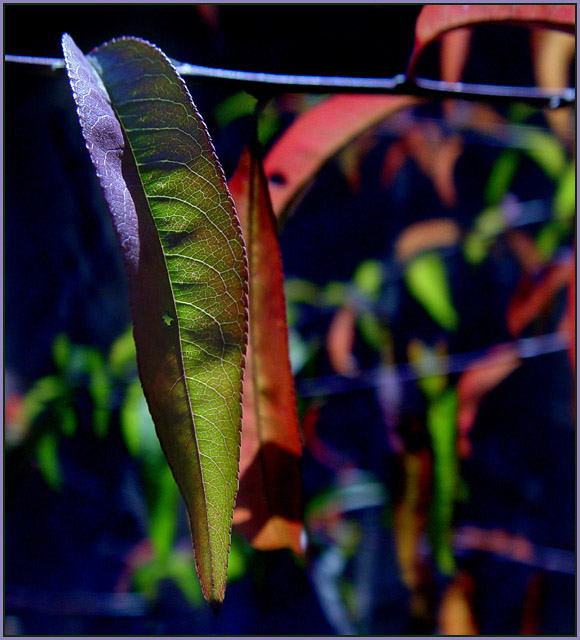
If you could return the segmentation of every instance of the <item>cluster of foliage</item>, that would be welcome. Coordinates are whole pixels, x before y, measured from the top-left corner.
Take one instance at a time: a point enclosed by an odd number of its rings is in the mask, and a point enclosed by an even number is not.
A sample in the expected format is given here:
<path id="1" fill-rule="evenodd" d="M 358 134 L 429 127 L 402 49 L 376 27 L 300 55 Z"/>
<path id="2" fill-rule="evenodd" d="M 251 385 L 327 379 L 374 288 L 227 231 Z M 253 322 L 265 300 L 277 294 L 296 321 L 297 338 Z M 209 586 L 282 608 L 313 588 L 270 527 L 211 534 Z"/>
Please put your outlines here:
<path id="1" fill-rule="evenodd" d="M 49 485 L 59 488 L 58 438 L 74 436 L 79 388 L 89 392 L 96 435 L 106 437 L 114 407 L 127 448 L 139 461 L 150 513 L 149 547 L 136 549 L 134 584 L 151 594 L 162 577 L 175 579 L 192 603 L 199 600 L 190 553 L 174 549 L 179 491 L 187 507 L 198 575 L 205 599 L 216 609 L 223 600 L 227 581 L 242 572 L 243 556 L 231 525 L 258 550 L 289 548 L 300 556 L 304 550 L 300 460 L 303 447 L 332 467 L 335 456 L 315 434 L 321 401 L 296 403 L 294 376 L 310 373 L 323 344 L 302 339 L 300 319 L 307 309 L 332 315 L 324 345 L 331 368 L 341 380 L 360 380 L 359 342 L 372 352 L 380 366 L 379 394 L 392 449 L 399 454 L 404 487 L 392 513 L 402 582 L 420 599 L 419 539 L 427 527 L 437 569 L 448 576 L 457 573 L 452 544 L 454 505 L 467 491 L 460 477 L 460 458 L 470 456 L 469 435 L 483 397 L 518 367 L 523 356 L 514 345 L 474 355 L 456 378 L 449 357 L 449 337 L 461 327 L 445 262 L 446 252 L 458 252 L 473 270 L 481 266 L 501 235 L 521 263 L 523 279 L 509 307 L 506 327 L 515 339 L 535 324 L 541 329 L 557 294 L 569 285 L 571 314 L 575 304 L 572 260 L 557 260 L 559 247 L 570 241 L 575 222 L 575 165 L 566 148 L 569 124 L 557 112 L 546 114 L 555 134 L 528 127 L 517 146 L 500 153 L 485 184 L 485 205 L 469 229 L 462 229 L 450 218 L 433 219 L 407 226 L 397 239 L 391 264 L 371 259 L 359 264 L 350 283 L 334 282 L 321 286 L 299 279 L 284 279 L 277 231 L 323 166 L 336 156 L 353 190 L 357 188 L 362 160 L 372 144 L 374 130 L 390 116 L 422 102 L 415 96 L 336 95 L 305 108 L 262 159 L 261 144 L 269 141 L 277 124 L 275 111 L 242 93 L 215 114 L 221 121 L 256 109 L 256 129 L 227 184 L 209 135 L 184 83 L 167 57 L 152 45 L 134 38 L 115 39 L 84 56 L 67 34 L 62 42 L 66 65 L 85 141 L 109 207 L 128 273 L 133 330 L 116 341 L 106 358 L 95 350 L 72 345 L 61 335 L 54 344 L 54 360 L 60 374 L 40 380 L 25 398 L 26 425 L 36 425 L 28 442 Z M 459 82 L 468 54 L 471 28 L 486 21 L 545 26 L 574 33 L 574 6 L 497 6 L 426 6 L 419 19 L 409 70 L 411 76 L 426 45 L 441 37 L 442 78 Z M 460 134 L 448 136 L 438 126 L 415 122 L 385 154 L 381 179 L 388 187 L 409 158 L 430 181 L 443 207 L 451 208 L 458 202 L 452 173 L 463 148 Z M 412 430 L 401 437 L 397 377 L 400 355 L 385 302 L 386 293 L 398 278 L 436 326 L 437 341 L 410 339 L 404 347 L 409 374 L 425 400 L 425 438 Z M 525 155 L 555 184 L 551 213 L 533 237 L 521 229 L 524 207 L 509 194 Z M 337 493 L 309 504 L 305 516 L 310 534 L 323 529 L 348 554 L 355 544 L 351 531 L 333 528 L 333 513 L 362 505 L 350 495 Z M 564 85 L 570 51 L 562 44 L 558 61 L 545 60 L 554 49 L 553 33 L 536 42 L 538 84 L 546 89 Z M 515 104 L 506 117 L 488 106 L 472 106 L 468 124 L 489 136 L 499 125 L 528 122 L 538 110 Z M 459 575 L 449 591 L 446 608 L 467 607 L 465 578 Z M 384 504 L 379 488 L 367 486 L 369 504 Z M 565 314 L 561 324 L 571 333 L 573 355 L 574 320 Z M 448 103 L 446 114 L 450 122 L 461 120 Z M 468 611 L 465 625 L 473 631 L 476 625 Z M 121 389 L 120 399 L 111 397 L 111 389 Z"/>

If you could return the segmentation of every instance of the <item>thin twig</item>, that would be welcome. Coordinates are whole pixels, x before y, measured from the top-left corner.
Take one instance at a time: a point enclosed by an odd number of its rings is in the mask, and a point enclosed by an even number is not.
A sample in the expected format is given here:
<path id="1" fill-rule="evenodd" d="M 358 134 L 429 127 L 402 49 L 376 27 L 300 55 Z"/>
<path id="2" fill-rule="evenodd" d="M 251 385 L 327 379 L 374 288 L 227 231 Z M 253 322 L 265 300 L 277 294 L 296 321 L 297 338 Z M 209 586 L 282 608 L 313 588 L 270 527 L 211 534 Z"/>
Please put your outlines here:
<path id="1" fill-rule="evenodd" d="M 404 94 L 426 97 L 460 97 L 467 100 L 518 100 L 528 102 L 537 106 L 555 108 L 575 103 L 575 88 L 567 88 L 557 91 L 548 91 L 534 87 L 501 86 L 454 83 L 418 78 L 409 78 L 404 74 L 399 74 L 391 78 L 374 78 L 326 76 L 291 75 L 231 70 L 201 66 L 172 60 L 177 71 L 183 76 L 240 85 L 249 92 L 263 93 L 265 88 L 274 93 L 280 92 L 337 93 Z M 57 70 L 64 67 L 63 59 L 9 55 L 5 55 L 5 62 L 33 65 Z"/>

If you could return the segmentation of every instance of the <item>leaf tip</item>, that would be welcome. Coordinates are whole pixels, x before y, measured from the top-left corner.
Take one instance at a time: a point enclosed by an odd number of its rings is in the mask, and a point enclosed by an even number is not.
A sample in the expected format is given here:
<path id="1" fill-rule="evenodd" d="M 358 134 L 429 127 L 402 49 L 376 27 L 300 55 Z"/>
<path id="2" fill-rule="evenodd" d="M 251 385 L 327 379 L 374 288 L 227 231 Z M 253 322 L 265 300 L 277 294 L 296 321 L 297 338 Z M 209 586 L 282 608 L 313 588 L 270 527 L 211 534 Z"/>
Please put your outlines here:
<path id="1" fill-rule="evenodd" d="M 211 610 L 215 620 L 216 619 L 217 619 L 223 603 L 223 600 L 210 599 L 208 602 L 210 609 Z"/>

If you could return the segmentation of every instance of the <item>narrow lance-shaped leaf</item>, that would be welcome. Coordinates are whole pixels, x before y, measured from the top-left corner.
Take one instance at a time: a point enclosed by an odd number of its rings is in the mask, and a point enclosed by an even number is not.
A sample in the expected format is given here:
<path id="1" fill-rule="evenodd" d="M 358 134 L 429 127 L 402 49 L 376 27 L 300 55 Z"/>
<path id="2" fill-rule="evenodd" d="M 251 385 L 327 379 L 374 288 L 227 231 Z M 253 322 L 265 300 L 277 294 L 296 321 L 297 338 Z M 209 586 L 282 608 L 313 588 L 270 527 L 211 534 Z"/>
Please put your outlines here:
<path id="1" fill-rule="evenodd" d="M 247 322 L 247 272 L 243 239 L 224 177 L 207 132 L 186 87 L 166 57 L 156 47 L 132 37 L 115 40 L 84 56 L 67 34 L 62 38 L 66 64 L 85 140 L 112 215 L 127 270 L 140 378 L 160 442 L 187 506 L 201 586 L 210 604 L 220 604 L 224 596 L 233 509 L 237 487 L 241 416 L 241 393 Z"/>
<path id="2" fill-rule="evenodd" d="M 301 554 L 300 536 L 302 531 L 301 495 L 301 447 L 293 380 L 289 357 L 282 265 L 275 220 L 268 195 L 266 180 L 259 159 L 247 148 L 243 153 L 236 171 L 229 185 L 239 214 L 248 252 L 250 295 L 249 341 L 244 384 L 244 412 L 240 469 L 240 486 L 234 520 L 236 527 L 257 549 L 290 548 Z"/>

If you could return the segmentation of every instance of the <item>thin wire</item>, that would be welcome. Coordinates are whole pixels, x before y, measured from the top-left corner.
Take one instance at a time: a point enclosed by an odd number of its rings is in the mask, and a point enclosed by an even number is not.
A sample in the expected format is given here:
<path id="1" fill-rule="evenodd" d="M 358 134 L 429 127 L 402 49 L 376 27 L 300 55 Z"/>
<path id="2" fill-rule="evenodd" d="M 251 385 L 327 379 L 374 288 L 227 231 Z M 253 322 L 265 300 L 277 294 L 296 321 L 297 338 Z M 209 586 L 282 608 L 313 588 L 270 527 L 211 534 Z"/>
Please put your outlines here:
<path id="1" fill-rule="evenodd" d="M 551 92 L 533 87 L 500 86 L 451 83 L 420 78 L 410 78 L 403 74 L 399 74 L 391 78 L 372 78 L 329 76 L 315 76 L 280 74 L 242 71 L 207 67 L 171 60 L 180 75 L 244 85 L 245 90 L 269 88 L 276 91 L 287 92 L 303 92 L 307 89 L 309 93 L 322 93 L 347 92 L 389 94 L 406 94 L 422 96 L 455 97 L 459 96 L 463 99 L 480 100 L 484 98 L 499 100 L 521 100 L 541 106 L 553 108 L 575 103 L 575 88 L 566 88 L 558 92 Z M 56 58 L 5 55 L 5 62 L 50 67 L 51 71 L 64 68 L 64 60 Z"/>
<path id="2" fill-rule="evenodd" d="M 356 377 L 351 378 L 338 375 L 330 375 L 317 378 L 299 379 L 295 381 L 296 391 L 303 398 L 335 395 L 353 391 L 379 387 L 383 384 L 384 376 L 395 374 L 401 382 L 413 381 L 435 375 L 460 373 L 470 368 L 484 368 L 489 365 L 480 360 L 498 347 L 510 347 L 503 358 L 499 352 L 493 361 L 493 366 L 504 360 L 513 360 L 515 351 L 520 358 L 525 359 L 565 351 L 569 344 L 568 336 L 560 332 L 529 338 L 524 338 L 481 350 L 433 358 L 429 372 L 419 372 L 409 363 L 376 368 L 364 371 Z"/>

